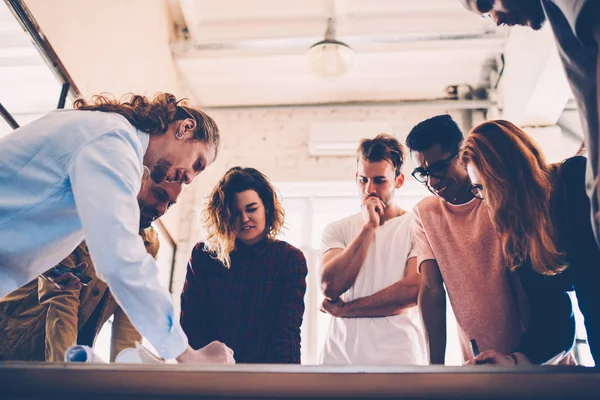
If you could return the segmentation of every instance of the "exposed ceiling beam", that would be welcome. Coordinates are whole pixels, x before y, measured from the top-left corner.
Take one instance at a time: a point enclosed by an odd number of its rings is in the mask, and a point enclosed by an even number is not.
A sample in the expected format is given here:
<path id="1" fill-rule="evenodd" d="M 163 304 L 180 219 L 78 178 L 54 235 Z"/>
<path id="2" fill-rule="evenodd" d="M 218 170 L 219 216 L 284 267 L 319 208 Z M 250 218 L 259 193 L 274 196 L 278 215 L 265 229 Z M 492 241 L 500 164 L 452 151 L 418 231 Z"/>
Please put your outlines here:
<path id="1" fill-rule="evenodd" d="M 171 19 L 172 25 L 171 36 L 171 40 L 175 41 L 178 40 L 185 40 L 189 39 L 189 34 L 188 29 L 181 5 L 179 0 L 167 0 L 168 9 Z"/>
<path id="2" fill-rule="evenodd" d="M 0 103 L 0 115 L 12 129 L 16 129 L 19 128 L 19 125 L 12 114 Z"/>
<path id="3" fill-rule="evenodd" d="M 487 100 L 462 100 L 440 99 L 425 99 L 423 100 L 407 100 L 385 101 L 366 101 L 348 102 L 326 103 L 273 104 L 263 105 L 239 105 L 217 106 L 207 106 L 202 108 L 206 110 L 224 110 L 247 109 L 291 108 L 307 108 L 330 107 L 404 107 L 433 108 L 453 110 L 487 109 L 496 105 L 494 102 Z"/>
<path id="4" fill-rule="evenodd" d="M 229 50 L 271 50 L 290 49 L 297 48 L 306 49 L 323 38 L 319 36 L 305 37 L 280 38 L 264 39 L 234 40 L 219 42 L 192 43 L 185 41 L 174 42 L 171 46 L 173 52 L 177 55 L 194 52 L 216 51 Z M 344 36 L 344 42 L 351 46 L 413 43 L 434 42 L 459 42 L 475 41 L 486 39 L 493 39 L 504 40 L 503 34 L 496 32 L 479 32 L 477 33 L 427 33 L 405 34 L 370 35 L 349 35 Z"/>

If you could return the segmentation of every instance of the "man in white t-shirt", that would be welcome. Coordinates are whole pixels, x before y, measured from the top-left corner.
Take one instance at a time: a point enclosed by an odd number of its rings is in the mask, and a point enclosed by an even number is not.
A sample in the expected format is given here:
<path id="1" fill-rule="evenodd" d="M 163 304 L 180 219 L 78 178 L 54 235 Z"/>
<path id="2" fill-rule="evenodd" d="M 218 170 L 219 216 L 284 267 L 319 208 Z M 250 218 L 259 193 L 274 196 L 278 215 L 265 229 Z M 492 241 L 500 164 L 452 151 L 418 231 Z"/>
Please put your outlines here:
<path id="1" fill-rule="evenodd" d="M 321 357 L 322 364 L 397 365 L 421 365 L 427 363 L 422 327 L 416 306 L 420 283 L 412 242 L 411 227 L 413 216 L 393 202 L 395 191 L 403 185 L 404 177 L 401 171 L 404 155 L 402 146 L 393 136 L 382 134 L 374 138 L 362 140 L 357 152 L 357 166 L 356 181 L 362 201 L 361 212 L 330 224 L 326 228 L 322 238 L 322 264 L 321 285 L 325 298 L 321 309 L 333 316 Z"/>

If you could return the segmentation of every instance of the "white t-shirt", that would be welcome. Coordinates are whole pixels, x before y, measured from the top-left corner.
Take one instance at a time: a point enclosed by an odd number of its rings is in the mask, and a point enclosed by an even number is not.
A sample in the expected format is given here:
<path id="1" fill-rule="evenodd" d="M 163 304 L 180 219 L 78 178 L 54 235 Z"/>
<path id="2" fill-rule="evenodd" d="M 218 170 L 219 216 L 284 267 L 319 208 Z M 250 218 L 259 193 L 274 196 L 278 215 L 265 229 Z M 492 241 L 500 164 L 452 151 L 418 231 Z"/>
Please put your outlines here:
<path id="1" fill-rule="evenodd" d="M 427 360 L 423 330 L 417 307 L 412 307 L 395 316 L 375 318 L 332 318 L 320 360 L 322 364 L 335 365 L 357 364 L 362 365 L 427 365 Z M 378 228 L 354 285 L 340 297 L 346 302 L 374 294 L 404 278 L 407 261 L 414 256 L 411 227 L 414 216 L 409 212 L 387 221 Z M 359 213 L 327 225 L 322 237 L 321 254 L 333 248 L 345 249 L 360 232 L 363 225 L 362 215 Z"/>

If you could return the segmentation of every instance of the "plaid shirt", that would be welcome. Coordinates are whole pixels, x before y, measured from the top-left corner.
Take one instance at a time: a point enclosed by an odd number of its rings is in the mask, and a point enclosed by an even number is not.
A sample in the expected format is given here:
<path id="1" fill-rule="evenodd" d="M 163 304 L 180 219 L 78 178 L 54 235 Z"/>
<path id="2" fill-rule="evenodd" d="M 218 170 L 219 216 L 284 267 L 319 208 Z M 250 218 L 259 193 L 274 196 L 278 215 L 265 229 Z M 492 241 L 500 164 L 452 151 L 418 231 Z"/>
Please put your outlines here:
<path id="1" fill-rule="evenodd" d="M 238 243 L 231 255 L 231 268 L 227 269 L 204 249 L 204 243 L 198 243 L 194 248 L 187 270 L 186 280 L 181 297 L 181 324 L 193 348 L 198 349 L 215 340 L 221 341 L 232 349 L 237 363 L 300 363 L 300 331 L 304 310 L 304 296 L 306 288 L 307 265 L 303 253 L 286 242 L 275 240 L 264 240 L 252 247 Z"/>

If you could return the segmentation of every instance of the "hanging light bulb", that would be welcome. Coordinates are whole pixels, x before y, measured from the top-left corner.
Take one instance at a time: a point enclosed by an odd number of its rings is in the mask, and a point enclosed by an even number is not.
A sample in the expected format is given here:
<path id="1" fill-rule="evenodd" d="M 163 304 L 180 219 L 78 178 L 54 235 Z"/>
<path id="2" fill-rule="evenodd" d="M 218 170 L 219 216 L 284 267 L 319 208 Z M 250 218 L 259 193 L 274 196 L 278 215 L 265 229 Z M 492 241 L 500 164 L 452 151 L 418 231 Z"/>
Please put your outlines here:
<path id="1" fill-rule="evenodd" d="M 342 75 L 346 73 L 353 67 L 355 60 L 355 55 L 353 50 L 346 44 L 335 39 L 335 28 L 333 19 L 329 18 L 324 40 L 314 44 L 310 48 L 308 52 L 308 57 L 311 68 L 316 75 L 323 77 L 332 77 Z"/>

